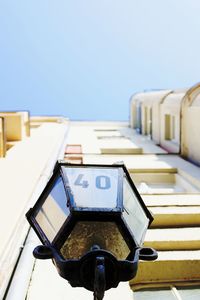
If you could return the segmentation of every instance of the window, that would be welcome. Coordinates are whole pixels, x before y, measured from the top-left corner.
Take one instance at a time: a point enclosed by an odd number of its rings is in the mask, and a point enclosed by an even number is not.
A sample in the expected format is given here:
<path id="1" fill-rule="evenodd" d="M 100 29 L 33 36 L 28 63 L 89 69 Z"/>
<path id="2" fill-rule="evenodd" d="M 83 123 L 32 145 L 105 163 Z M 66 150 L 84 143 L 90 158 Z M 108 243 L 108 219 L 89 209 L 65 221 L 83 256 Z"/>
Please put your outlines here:
<path id="1" fill-rule="evenodd" d="M 76 164 L 82 164 L 83 162 L 83 158 L 80 156 L 73 156 L 67 155 L 67 157 L 66 155 L 64 159 L 65 161 L 66 162 Z"/>
<path id="2" fill-rule="evenodd" d="M 66 154 L 82 154 L 82 146 L 79 144 L 69 144 L 66 146 L 65 153 Z"/>
<path id="3" fill-rule="evenodd" d="M 80 164 L 84 163 L 83 162 L 82 153 L 82 148 L 81 144 L 68 144 L 66 147 L 65 151 L 65 155 L 64 160 L 69 163 Z"/>
<path id="4" fill-rule="evenodd" d="M 149 135 L 152 136 L 152 108 L 150 108 L 149 111 Z"/>
<path id="5" fill-rule="evenodd" d="M 170 300 L 196 300 L 200 299 L 200 287 L 198 286 L 192 286 L 178 287 L 172 286 L 167 288 L 161 289 L 156 289 L 143 290 L 135 292 L 134 293 L 134 300 L 151 300 L 160 299 L 165 300 L 163 299 Z"/>
<path id="6" fill-rule="evenodd" d="M 152 108 L 147 106 L 145 106 L 144 109 L 144 122 L 143 133 L 144 135 L 148 135 L 151 136 L 152 132 Z"/>
<path id="7" fill-rule="evenodd" d="M 167 114 L 165 116 L 165 140 L 175 140 L 175 120 L 176 122 L 175 116 Z"/>
<path id="8" fill-rule="evenodd" d="M 108 138 L 113 137 L 113 138 L 116 137 L 121 137 L 122 135 L 119 130 L 113 129 L 96 129 L 94 130 L 96 135 L 98 139 Z"/>
<path id="9" fill-rule="evenodd" d="M 144 109 L 144 119 L 145 117 L 144 122 L 144 135 L 147 135 L 148 133 L 148 109 L 146 106 Z"/>

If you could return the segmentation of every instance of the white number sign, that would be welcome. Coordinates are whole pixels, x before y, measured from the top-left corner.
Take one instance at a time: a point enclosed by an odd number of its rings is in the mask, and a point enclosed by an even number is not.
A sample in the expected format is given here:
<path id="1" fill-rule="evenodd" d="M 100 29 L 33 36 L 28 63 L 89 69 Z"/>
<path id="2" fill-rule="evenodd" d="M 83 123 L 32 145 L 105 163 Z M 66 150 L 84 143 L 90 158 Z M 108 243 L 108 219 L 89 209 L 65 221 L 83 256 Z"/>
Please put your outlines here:
<path id="1" fill-rule="evenodd" d="M 65 168 L 65 172 L 67 176 L 69 183 L 71 189 L 73 194 L 75 202 L 78 207 L 115 208 L 117 205 L 118 180 L 118 169 L 89 168 Z"/>

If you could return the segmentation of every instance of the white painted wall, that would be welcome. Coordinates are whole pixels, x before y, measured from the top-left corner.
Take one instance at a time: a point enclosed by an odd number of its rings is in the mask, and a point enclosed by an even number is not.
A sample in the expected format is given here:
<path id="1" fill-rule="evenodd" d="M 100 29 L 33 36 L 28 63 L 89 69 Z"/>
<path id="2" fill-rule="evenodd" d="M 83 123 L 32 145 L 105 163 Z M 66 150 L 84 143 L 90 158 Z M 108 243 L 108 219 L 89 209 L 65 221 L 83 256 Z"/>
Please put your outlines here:
<path id="1" fill-rule="evenodd" d="M 24 241 L 29 227 L 24 215 L 28 209 L 37 199 L 51 175 L 56 160 L 63 156 L 63 147 L 66 142 L 68 127 L 66 123 L 54 124 L 45 124 L 35 130 L 31 137 L 19 143 L 8 151 L 6 158 L 0 159 L 0 187 L 1 191 L 0 208 L 0 282 L 0 300 L 3 295 L 20 252 L 20 248 Z"/>

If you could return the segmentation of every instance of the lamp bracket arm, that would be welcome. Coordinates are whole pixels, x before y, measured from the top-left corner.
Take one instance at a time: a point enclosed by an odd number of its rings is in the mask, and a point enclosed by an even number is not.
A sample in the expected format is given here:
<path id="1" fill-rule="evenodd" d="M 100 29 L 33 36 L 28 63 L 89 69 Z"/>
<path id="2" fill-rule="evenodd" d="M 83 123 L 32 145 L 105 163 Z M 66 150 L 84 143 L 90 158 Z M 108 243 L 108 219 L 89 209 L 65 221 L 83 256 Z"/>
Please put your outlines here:
<path id="1" fill-rule="evenodd" d="M 96 257 L 96 261 L 94 277 L 94 300 L 102 300 L 104 296 L 104 294 L 106 287 L 105 269 L 105 261 L 104 257 Z"/>

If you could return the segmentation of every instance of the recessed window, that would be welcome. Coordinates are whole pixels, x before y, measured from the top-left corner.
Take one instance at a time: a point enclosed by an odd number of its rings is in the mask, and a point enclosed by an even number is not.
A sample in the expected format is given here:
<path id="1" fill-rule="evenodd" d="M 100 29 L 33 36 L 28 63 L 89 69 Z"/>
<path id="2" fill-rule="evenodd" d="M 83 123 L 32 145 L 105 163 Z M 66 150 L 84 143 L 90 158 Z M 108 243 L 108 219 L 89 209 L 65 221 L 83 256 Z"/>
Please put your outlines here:
<path id="1" fill-rule="evenodd" d="M 142 150 L 141 148 L 136 145 L 135 143 L 128 138 L 121 136 L 123 137 L 106 137 L 98 139 L 99 145 L 100 150 L 101 148 L 101 153 L 104 154 L 141 154 Z"/>
<path id="2" fill-rule="evenodd" d="M 144 121 L 143 134 L 146 135 L 151 135 L 152 133 L 152 108 L 150 107 L 145 106 L 144 109 Z"/>
<path id="3" fill-rule="evenodd" d="M 144 121 L 144 134 L 147 135 L 148 133 L 148 109 L 146 106 L 144 109 L 145 120 Z"/>
<path id="4" fill-rule="evenodd" d="M 119 130 L 112 130 L 114 129 L 104 130 L 101 129 L 97 130 L 96 129 L 94 130 L 96 135 L 98 139 L 105 138 L 114 137 L 112 138 L 117 137 L 121 137 L 122 135 Z"/>
<path id="5" fill-rule="evenodd" d="M 83 158 L 80 156 L 72 156 L 68 155 L 64 157 L 65 162 L 76 164 L 82 164 L 83 162 Z"/>
<path id="6" fill-rule="evenodd" d="M 153 300 L 157 299 L 168 300 L 177 300 L 177 299 L 173 294 L 170 288 L 162 289 L 157 288 L 159 289 L 154 289 L 139 291 L 134 293 L 134 299 L 137 300 Z"/>
<path id="7" fill-rule="evenodd" d="M 83 162 L 82 153 L 82 148 L 81 144 L 68 144 L 66 147 L 65 151 L 65 155 L 64 160 L 69 163 L 80 164 L 84 163 Z"/>
<path id="8" fill-rule="evenodd" d="M 145 299 L 152 300 L 158 299 L 167 300 L 178 300 L 176 299 L 183 300 L 196 300 L 200 299 L 200 287 L 198 286 L 189 286 L 181 287 L 169 286 L 171 287 L 161 288 L 147 289 L 139 291 L 134 292 L 134 299 L 137 300 L 147 300 Z"/>
<path id="9" fill-rule="evenodd" d="M 82 154 L 82 146 L 79 144 L 69 144 L 66 146 L 65 153 L 66 154 Z"/>
<path id="10" fill-rule="evenodd" d="M 165 140 L 175 140 L 175 120 L 176 122 L 175 116 L 168 114 L 166 114 L 165 117 Z"/>

